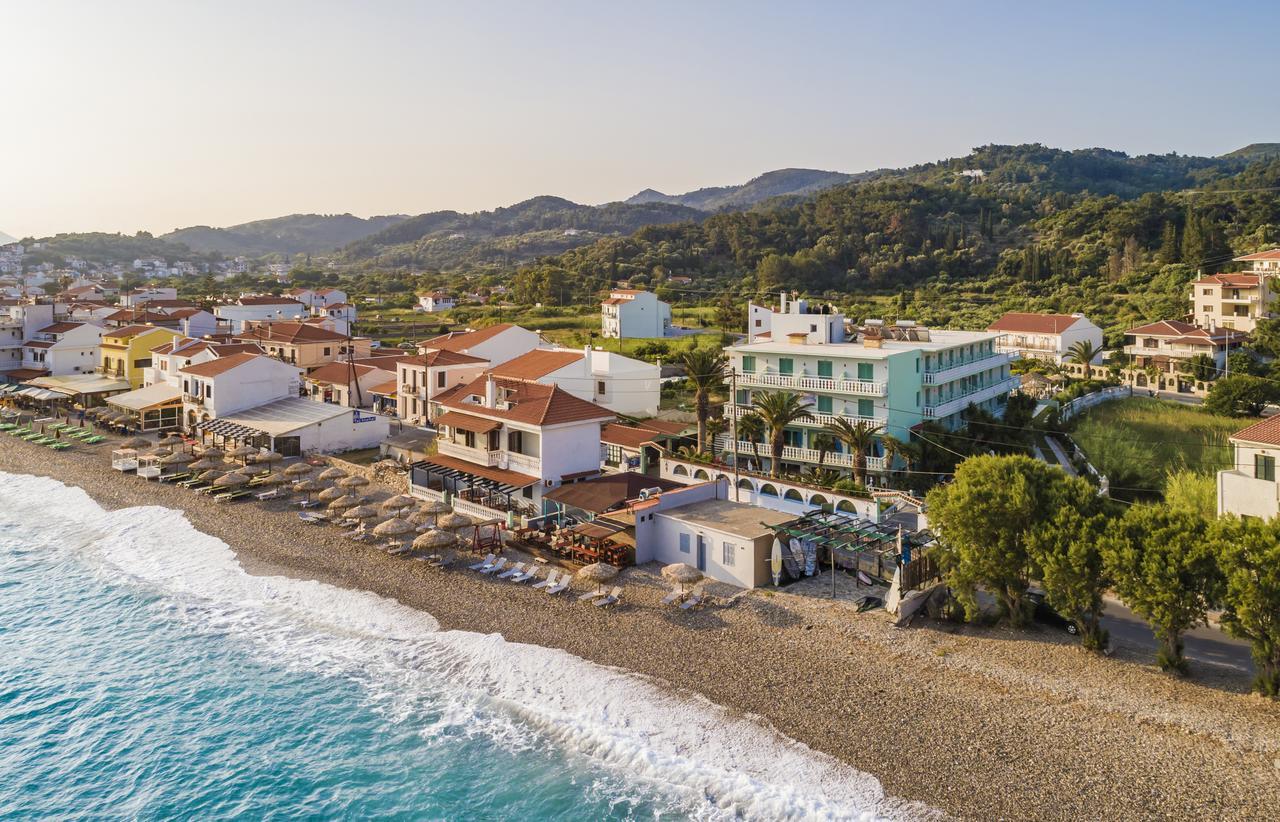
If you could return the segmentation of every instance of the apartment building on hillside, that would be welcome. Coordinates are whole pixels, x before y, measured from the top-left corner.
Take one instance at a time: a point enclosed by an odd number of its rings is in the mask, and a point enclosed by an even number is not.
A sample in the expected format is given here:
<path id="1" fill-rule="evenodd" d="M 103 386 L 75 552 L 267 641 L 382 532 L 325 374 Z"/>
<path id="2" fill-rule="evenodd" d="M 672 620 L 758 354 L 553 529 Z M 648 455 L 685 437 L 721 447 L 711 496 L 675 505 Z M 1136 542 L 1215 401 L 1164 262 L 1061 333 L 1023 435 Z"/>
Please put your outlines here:
<path id="1" fill-rule="evenodd" d="M 1000 334 L 996 344 L 996 351 L 1023 357 L 1045 360 L 1060 364 L 1066 361 L 1073 346 L 1080 342 L 1087 342 L 1100 351 L 1104 346 L 1102 330 L 1082 314 L 1049 314 L 1014 312 L 1007 312 L 995 322 L 988 326 L 987 331 Z"/>
<path id="2" fill-rule="evenodd" d="M 1260 319 L 1272 317 L 1271 306 L 1275 295 L 1271 288 L 1275 275 L 1252 273 L 1226 273 L 1206 276 L 1193 282 L 1190 298 L 1192 319 L 1198 327 L 1211 331 L 1222 328 L 1248 333 L 1253 331 Z"/>
<path id="3" fill-rule="evenodd" d="M 606 338 L 654 338 L 670 336 L 672 332 L 672 315 L 670 305 L 658 299 L 654 293 L 635 289 L 613 289 L 601 305 L 602 321 L 602 336 Z"/>

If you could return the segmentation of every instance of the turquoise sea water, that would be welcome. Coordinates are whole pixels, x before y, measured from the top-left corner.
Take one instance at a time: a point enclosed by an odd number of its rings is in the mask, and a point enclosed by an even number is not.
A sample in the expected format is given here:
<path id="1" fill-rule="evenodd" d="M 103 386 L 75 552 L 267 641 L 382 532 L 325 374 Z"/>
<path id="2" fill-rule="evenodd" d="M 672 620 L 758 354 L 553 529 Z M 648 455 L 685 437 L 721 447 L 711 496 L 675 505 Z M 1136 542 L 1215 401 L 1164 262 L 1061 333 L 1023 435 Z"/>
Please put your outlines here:
<path id="1" fill-rule="evenodd" d="M 876 780 L 701 700 L 673 695 L 645 681 L 556 651 L 471 633 L 439 630 L 430 617 L 374 595 L 289 579 L 246 575 L 226 544 L 195 530 L 179 512 L 154 506 L 106 513 L 81 491 L 48 479 L 0 473 L 0 818 L 412 818 L 417 819 L 866 818 L 904 815 L 885 798 Z"/>

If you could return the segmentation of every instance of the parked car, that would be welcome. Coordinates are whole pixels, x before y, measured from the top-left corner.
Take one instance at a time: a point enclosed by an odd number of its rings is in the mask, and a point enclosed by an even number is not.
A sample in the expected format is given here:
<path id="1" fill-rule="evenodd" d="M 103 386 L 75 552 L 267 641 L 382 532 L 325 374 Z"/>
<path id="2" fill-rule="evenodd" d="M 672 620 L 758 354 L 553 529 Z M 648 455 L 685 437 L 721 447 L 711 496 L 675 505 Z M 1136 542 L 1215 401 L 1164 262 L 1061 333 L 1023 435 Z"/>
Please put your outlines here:
<path id="1" fill-rule="evenodd" d="M 1037 622 L 1064 630 L 1071 635 L 1077 635 L 1079 631 L 1077 622 L 1062 615 L 1050 606 L 1042 592 L 1030 591 L 1027 596 L 1034 606 L 1033 617 Z"/>

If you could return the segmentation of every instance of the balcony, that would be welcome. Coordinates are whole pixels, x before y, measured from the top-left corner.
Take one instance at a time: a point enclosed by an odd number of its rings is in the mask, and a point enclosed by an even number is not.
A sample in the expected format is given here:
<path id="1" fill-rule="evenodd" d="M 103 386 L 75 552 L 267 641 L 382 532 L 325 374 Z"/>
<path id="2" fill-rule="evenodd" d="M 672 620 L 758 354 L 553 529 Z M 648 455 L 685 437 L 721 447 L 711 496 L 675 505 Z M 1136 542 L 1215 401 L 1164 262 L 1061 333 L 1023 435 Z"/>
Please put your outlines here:
<path id="1" fill-rule="evenodd" d="M 512 452 L 497 450 L 490 451 L 485 449 L 470 447 L 443 439 L 437 439 L 437 453 L 463 460 L 480 466 L 493 467 L 541 477 L 541 462 L 540 458 Z"/>
<path id="2" fill-rule="evenodd" d="M 998 352 L 980 358 L 949 366 L 945 368 L 925 371 L 923 375 L 923 384 L 928 385 L 940 385 L 995 367 L 1009 363 L 1011 359 L 1008 353 Z"/>
<path id="3" fill-rule="evenodd" d="M 743 373 L 738 376 L 738 385 L 745 387 L 766 387 L 796 390 L 818 391 L 830 393 L 884 397 L 888 389 L 886 382 L 837 379 L 824 377 L 788 375 L 765 373 Z"/>
<path id="4" fill-rule="evenodd" d="M 203 406 L 205 404 L 205 400 L 203 397 L 186 393 L 182 393 L 182 400 L 184 404 L 191 404 Z"/>
<path id="5" fill-rule="evenodd" d="M 782 459 L 786 461 L 817 464 L 819 460 L 819 452 L 815 449 L 802 448 L 791 446 L 783 446 Z M 853 468 L 853 456 L 847 453 L 827 452 L 823 461 L 823 467 L 842 468 Z M 749 441 L 739 441 L 736 446 L 739 454 L 754 456 L 757 452 L 761 459 L 770 458 L 771 452 L 768 443 L 755 443 L 755 450 Z M 867 456 L 865 459 L 866 469 L 870 471 L 885 471 L 885 458 L 877 456 Z M 728 440 L 722 440 L 724 446 L 728 445 Z"/>
<path id="6" fill-rule="evenodd" d="M 865 422 L 878 425 L 884 424 L 885 420 L 872 417 L 861 417 L 856 415 L 846 414 L 842 415 L 826 414 L 810 411 L 810 419 L 798 420 L 795 425 L 814 427 L 824 427 L 834 423 L 837 419 L 842 419 L 851 423 Z M 754 411 L 750 407 L 742 406 L 726 407 L 726 415 L 740 418 Z"/>
<path id="7" fill-rule="evenodd" d="M 983 387 L 932 406 L 927 406 L 923 409 L 925 418 L 941 418 L 949 416 L 962 410 L 972 404 L 980 403 L 993 398 L 1007 394 L 1020 385 L 1020 378 L 1012 377 L 991 385 Z"/>

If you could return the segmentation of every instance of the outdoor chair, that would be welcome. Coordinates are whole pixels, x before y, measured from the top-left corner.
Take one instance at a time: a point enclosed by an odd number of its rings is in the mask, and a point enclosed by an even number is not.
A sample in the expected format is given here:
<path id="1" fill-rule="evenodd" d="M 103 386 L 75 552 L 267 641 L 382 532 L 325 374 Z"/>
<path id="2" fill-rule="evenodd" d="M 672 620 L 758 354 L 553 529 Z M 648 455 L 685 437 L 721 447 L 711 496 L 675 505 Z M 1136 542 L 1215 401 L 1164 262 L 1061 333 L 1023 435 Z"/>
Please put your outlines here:
<path id="1" fill-rule="evenodd" d="M 535 563 L 529 563 L 524 572 L 512 577 L 511 581 L 515 583 L 523 583 L 537 577 L 538 569 Z"/>
<path id="2" fill-rule="evenodd" d="M 492 565 L 480 568 L 479 572 L 486 575 L 500 572 L 506 565 L 508 561 L 504 558 L 498 558 L 496 562 Z"/>
<path id="3" fill-rule="evenodd" d="M 571 579 L 571 575 L 565 572 L 562 576 L 560 581 L 546 589 L 546 593 L 550 595 L 556 595 L 566 590 L 570 587 Z"/>
<path id="4" fill-rule="evenodd" d="M 578 600 L 580 602 L 585 602 L 606 596 L 606 592 L 602 589 L 597 589 L 592 591 L 579 595 Z"/>
<path id="5" fill-rule="evenodd" d="M 596 600 L 593 604 L 598 607 L 609 607 L 617 604 L 620 600 L 622 588 L 615 586 L 608 595 L 600 599 Z"/>
<path id="6" fill-rule="evenodd" d="M 478 571 L 490 566 L 495 562 L 495 554 L 490 553 L 480 562 L 469 566 L 471 570 L 476 570 Z"/>
<path id="7" fill-rule="evenodd" d="M 514 563 L 501 573 L 497 575 L 497 578 L 504 579 L 512 578 L 513 577 L 524 572 L 524 563 Z"/>
<path id="8" fill-rule="evenodd" d="M 550 588 L 557 584 L 557 580 L 559 576 L 559 572 L 553 569 L 546 578 L 534 583 L 532 587 L 536 589 Z"/>
<path id="9" fill-rule="evenodd" d="M 704 599 L 705 595 L 704 587 L 700 585 L 694 589 L 692 593 L 680 606 L 681 609 L 688 610 L 701 605 Z"/>
<path id="10" fill-rule="evenodd" d="M 685 594 L 681 588 L 676 588 L 669 592 L 668 595 L 661 600 L 662 604 L 668 606 L 675 604 L 684 598 Z"/>

